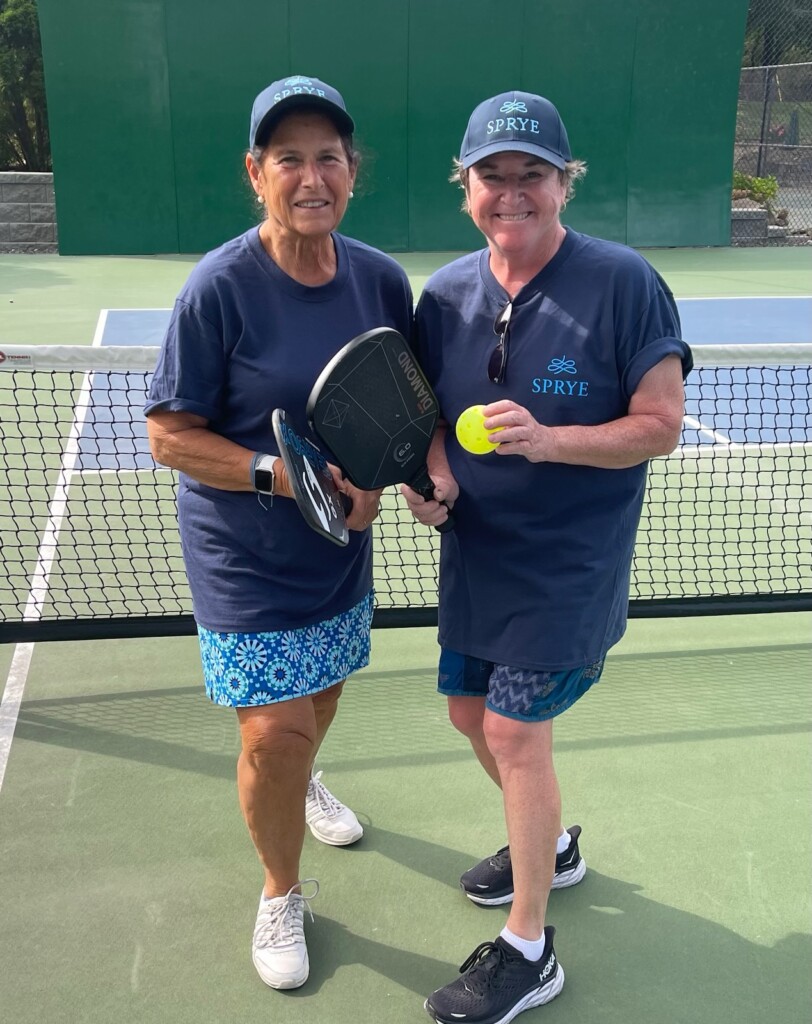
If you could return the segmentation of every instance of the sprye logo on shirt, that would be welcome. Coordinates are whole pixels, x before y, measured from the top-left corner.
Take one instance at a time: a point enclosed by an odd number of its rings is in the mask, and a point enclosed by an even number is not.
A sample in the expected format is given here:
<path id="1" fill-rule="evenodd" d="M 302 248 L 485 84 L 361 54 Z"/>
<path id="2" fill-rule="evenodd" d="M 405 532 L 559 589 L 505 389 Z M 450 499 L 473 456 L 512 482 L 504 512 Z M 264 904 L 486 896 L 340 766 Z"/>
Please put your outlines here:
<path id="1" fill-rule="evenodd" d="M 563 357 L 552 359 L 547 368 L 548 372 L 557 374 L 563 372 L 574 374 L 576 373 L 576 365 L 574 360 Z"/>
<path id="2" fill-rule="evenodd" d="M 576 375 L 577 371 L 575 360 L 562 356 L 551 359 L 547 367 L 547 372 L 556 377 L 537 377 L 532 380 L 531 389 L 534 394 L 546 394 L 580 398 L 588 396 L 588 381 L 562 379 L 559 375 L 563 374 Z"/>

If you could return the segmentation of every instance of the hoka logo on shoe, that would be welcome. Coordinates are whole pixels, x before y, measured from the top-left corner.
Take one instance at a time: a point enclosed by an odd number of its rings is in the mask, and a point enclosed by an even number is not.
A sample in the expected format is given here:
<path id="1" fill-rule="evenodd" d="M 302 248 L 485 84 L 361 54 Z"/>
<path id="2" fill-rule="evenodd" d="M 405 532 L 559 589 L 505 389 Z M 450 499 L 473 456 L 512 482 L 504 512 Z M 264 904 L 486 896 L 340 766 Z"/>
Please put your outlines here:
<path id="1" fill-rule="evenodd" d="M 540 979 L 542 982 L 546 980 L 554 969 L 556 962 L 555 954 L 553 953 L 544 968 L 540 975 Z"/>

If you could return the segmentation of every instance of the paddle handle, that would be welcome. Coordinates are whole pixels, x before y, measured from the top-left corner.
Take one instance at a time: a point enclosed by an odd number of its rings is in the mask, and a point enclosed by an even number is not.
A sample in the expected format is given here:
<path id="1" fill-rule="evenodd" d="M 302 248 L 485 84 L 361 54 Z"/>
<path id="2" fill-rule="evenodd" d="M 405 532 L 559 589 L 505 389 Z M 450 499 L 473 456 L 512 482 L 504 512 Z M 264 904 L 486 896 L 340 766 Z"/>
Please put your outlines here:
<path id="1" fill-rule="evenodd" d="M 423 468 L 416 477 L 408 482 L 408 486 L 426 500 L 434 500 L 434 484 L 430 477 L 426 468 Z M 452 512 L 445 501 L 441 502 L 448 510 L 448 518 L 441 524 L 434 527 L 437 532 L 443 533 L 448 532 L 454 529 L 454 520 Z"/>

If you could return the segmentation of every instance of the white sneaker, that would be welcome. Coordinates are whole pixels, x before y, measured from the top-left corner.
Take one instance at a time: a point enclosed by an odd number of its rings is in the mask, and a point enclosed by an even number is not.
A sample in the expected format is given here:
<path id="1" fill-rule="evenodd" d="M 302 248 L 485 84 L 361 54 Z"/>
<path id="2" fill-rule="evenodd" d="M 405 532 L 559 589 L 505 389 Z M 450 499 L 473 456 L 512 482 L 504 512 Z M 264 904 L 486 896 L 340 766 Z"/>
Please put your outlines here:
<path id="1" fill-rule="evenodd" d="M 268 899 L 261 895 L 252 944 L 252 960 L 261 978 L 268 986 L 277 989 L 290 989 L 300 987 L 308 979 L 309 963 L 304 933 L 303 918 L 305 907 L 313 920 L 309 902 L 318 894 L 319 886 L 315 879 L 306 879 L 290 889 L 285 896 Z M 306 897 L 300 892 L 294 892 L 307 884 L 315 885 L 315 890 Z"/>
<path id="2" fill-rule="evenodd" d="M 363 829 L 354 812 L 337 800 L 321 781 L 322 772 L 318 772 L 309 781 L 306 799 L 306 821 L 314 837 L 326 844 L 340 846 L 352 844 L 362 837 Z"/>

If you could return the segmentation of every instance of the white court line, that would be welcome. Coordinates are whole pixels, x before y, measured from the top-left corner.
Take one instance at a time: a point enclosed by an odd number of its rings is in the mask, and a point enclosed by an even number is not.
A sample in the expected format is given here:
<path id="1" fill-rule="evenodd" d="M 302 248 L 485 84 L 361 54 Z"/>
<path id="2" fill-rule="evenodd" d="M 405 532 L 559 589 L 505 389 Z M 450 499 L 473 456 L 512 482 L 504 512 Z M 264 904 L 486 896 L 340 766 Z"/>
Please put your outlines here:
<path id="1" fill-rule="evenodd" d="M 105 309 L 102 309 L 98 319 L 92 343 L 92 347 L 99 347 L 102 345 L 104 332 L 106 327 L 107 317 L 109 310 Z"/>
<path id="2" fill-rule="evenodd" d="M 752 452 L 782 454 L 800 450 L 812 453 L 812 442 L 800 441 L 786 442 L 720 442 L 718 446 L 709 444 L 692 446 L 682 445 L 665 458 L 683 458 L 696 455 L 711 458 L 717 454 L 733 455 L 740 453 Z"/>
<path id="3" fill-rule="evenodd" d="M 2 786 L 11 746 L 33 651 L 33 643 L 16 644 L 0 707 L 0 791 Z"/>
<path id="4" fill-rule="evenodd" d="M 784 301 L 802 300 L 807 301 L 812 298 L 812 295 L 767 295 L 763 296 L 676 296 L 677 302 L 685 301 L 698 302 L 708 301 L 721 302 L 741 302 L 770 300 L 775 301 L 779 300 Z"/>
<path id="5" fill-rule="evenodd" d="M 98 476 L 104 476 L 108 475 L 120 477 L 127 474 L 139 474 L 143 473 L 153 475 L 160 473 L 172 474 L 174 471 L 168 467 L 155 465 L 154 467 L 134 467 L 122 469 L 89 469 L 76 471 L 73 476 L 80 478 L 86 476 L 92 479 Z"/>
<path id="6" fill-rule="evenodd" d="M 31 586 L 24 614 L 24 621 L 36 621 L 41 618 L 43 605 L 47 597 L 49 577 L 57 551 L 58 539 L 67 509 L 69 487 L 79 455 L 79 441 L 89 408 L 91 387 L 90 382 L 91 374 L 85 374 L 74 411 L 74 417 L 61 460 L 61 467 L 52 498 L 49 504 L 48 517 L 39 549 Z"/>
<path id="7" fill-rule="evenodd" d="M 696 430 L 700 433 L 712 439 L 718 444 L 729 445 L 733 442 L 729 438 L 703 425 L 701 421 L 695 419 L 689 416 L 684 416 L 683 419 L 684 424 Z"/>
<path id="8" fill-rule="evenodd" d="M 61 460 L 61 466 L 53 496 L 49 504 L 48 517 L 40 544 L 22 621 L 37 621 L 41 618 L 44 603 L 47 597 L 50 574 L 57 551 L 58 539 L 66 513 L 69 488 L 79 454 L 79 440 L 90 404 L 92 374 L 86 373 L 74 409 L 74 417 Z M 15 649 L 0 705 L 0 791 L 2 785 L 33 653 L 34 644 L 17 644 Z M 106 316 L 103 310 L 94 337 L 94 345 L 100 345 Z"/>

